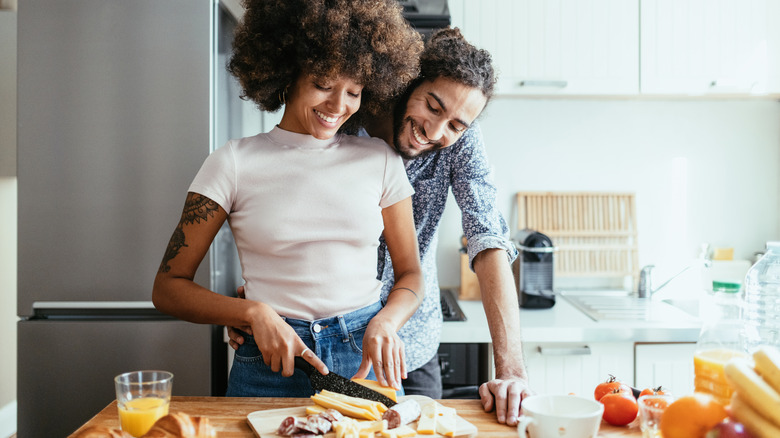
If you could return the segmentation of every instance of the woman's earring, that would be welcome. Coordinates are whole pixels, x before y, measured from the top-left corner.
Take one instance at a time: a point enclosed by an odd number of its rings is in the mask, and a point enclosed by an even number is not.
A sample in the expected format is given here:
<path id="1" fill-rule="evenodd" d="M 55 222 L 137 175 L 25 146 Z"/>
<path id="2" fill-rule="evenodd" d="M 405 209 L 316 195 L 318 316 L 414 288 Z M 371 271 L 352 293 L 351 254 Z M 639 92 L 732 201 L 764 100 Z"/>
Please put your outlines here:
<path id="1" fill-rule="evenodd" d="M 278 94 L 278 97 L 281 104 L 284 105 L 286 104 L 286 98 L 288 90 L 288 86 L 286 86 L 282 92 L 281 90 Z"/>

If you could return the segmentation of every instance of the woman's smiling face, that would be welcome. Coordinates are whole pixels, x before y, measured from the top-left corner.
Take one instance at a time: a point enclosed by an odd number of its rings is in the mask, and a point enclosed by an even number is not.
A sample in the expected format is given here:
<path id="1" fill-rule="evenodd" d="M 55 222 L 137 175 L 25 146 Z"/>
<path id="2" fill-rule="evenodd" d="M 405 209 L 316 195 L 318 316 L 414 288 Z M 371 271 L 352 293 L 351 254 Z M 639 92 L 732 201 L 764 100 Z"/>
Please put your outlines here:
<path id="1" fill-rule="evenodd" d="M 284 113 L 279 127 L 288 131 L 311 135 L 318 139 L 328 139 L 334 136 L 342 125 L 360 108 L 362 85 L 349 78 L 322 79 L 309 75 L 301 75 L 288 91 Z"/>

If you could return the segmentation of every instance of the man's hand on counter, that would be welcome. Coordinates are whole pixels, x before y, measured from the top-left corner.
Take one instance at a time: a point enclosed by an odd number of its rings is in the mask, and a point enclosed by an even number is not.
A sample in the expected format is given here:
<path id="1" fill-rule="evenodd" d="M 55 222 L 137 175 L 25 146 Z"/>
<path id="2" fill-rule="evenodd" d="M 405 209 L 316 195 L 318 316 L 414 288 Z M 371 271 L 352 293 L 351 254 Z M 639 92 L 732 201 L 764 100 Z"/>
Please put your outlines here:
<path id="1" fill-rule="evenodd" d="M 512 426 L 517 426 L 522 400 L 532 394 L 526 379 L 518 378 L 512 378 L 508 379 L 495 379 L 482 384 L 479 389 L 480 400 L 486 413 L 495 409 L 497 421 Z"/>
<path id="2" fill-rule="evenodd" d="M 519 307 L 514 279 L 505 251 L 501 249 L 492 248 L 481 251 L 474 257 L 473 266 L 479 282 L 483 306 L 491 336 L 497 378 L 480 385 L 479 392 L 482 405 L 487 413 L 495 408 L 497 421 L 512 426 L 517 425 L 522 399 L 532 394 L 528 384 L 523 357 L 522 348 Z"/>

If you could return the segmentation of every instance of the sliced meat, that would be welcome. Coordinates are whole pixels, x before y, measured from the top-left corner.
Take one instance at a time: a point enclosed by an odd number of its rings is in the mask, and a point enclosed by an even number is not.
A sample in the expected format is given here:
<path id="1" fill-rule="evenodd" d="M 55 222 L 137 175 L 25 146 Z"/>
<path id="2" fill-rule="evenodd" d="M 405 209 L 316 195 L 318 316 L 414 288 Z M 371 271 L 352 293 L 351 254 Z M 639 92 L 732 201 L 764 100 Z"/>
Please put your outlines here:
<path id="1" fill-rule="evenodd" d="M 332 426 L 331 420 L 330 421 L 319 414 L 315 415 L 309 415 L 306 419 L 306 424 L 302 429 L 318 435 L 323 435 L 331 430 Z"/>
<path id="2" fill-rule="evenodd" d="M 341 421 L 345 417 L 340 412 L 334 409 L 329 409 L 318 414 L 331 422 Z"/>
<path id="3" fill-rule="evenodd" d="M 382 418 L 388 421 L 388 429 L 392 429 L 412 422 L 418 419 L 421 413 L 421 408 L 418 402 L 413 399 L 408 399 L 391 407 L 384 413 Z"/>
<path id="4" fill-rule="evenodd" d="M 277 435 L 299 438 L 303 438 L 310 436 L 324 435 L 332 429 L 332 420 L 329 418 L 336 418 L 334 414 L 324 415 L 320 413 L 315 415 L 310 415 L 304 418 L 291 416 L 284 419 L 277 430 Z"/>
<path id="5" fill-rule="evenodd" d="M 297 438 L 307 438 L 325 434 L 332 430 L 332 423 L 345 418 L 341 413 L 333 409 L 329 409 L 320 413 L 308 416 L 304 418 L 291 416 L 284 419 L 277 430 L 277 435 L 287 436 Z"/>
<path id="6" fill-rule="evenodd" d="M 297 424 L 297 418 L 292 416 L 291 416 L 284 419 L 280 425 L 277 430 L 277 434 L 284 436 L 292 436 L 298 429 Z"/>

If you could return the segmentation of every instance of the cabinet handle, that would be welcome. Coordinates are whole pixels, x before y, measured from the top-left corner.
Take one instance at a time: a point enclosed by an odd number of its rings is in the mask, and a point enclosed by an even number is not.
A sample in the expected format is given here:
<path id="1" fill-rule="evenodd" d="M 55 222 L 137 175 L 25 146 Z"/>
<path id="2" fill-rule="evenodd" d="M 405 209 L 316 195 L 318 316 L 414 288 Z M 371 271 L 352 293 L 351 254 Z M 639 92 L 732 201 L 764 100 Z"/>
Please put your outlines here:
<path id="1" fill-rule="evenodd" d="M 568 84 L 568 82 L 564 80 L 525 80 L 519 82 L 519 86 L 524 87 L 548 87 L 565 88 Z"/>
<path id="2" fill-rule="evenodd" d="M 590 355 L 591 351 L 590 347 L 586 345 L 581 347 L 543 347 L 541 346 L 537 347 L 538 351 L 541 355 L 555 356 L 572 355 Z"/>
<path id="3" fill-rule="evenodd" d="M 741 81 L 743 82 L 727 79 L 721 79 L 719 80 L 712 80 L 709 84 L 709 89 L 721 89 L 729 91 L 749 91 L 753 89 L 757 84 L 756 82 L 750 83 L 746 81 Z"/>

